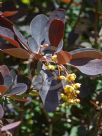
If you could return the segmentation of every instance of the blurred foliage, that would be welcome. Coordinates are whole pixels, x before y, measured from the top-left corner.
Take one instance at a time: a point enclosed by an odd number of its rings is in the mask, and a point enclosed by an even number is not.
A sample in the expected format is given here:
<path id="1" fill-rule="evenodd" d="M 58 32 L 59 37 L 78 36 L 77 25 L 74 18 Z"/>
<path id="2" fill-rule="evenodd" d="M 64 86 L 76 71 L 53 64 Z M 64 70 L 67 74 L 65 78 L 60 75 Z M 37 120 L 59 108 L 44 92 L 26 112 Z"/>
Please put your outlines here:
<path id="1" fill-rule="evenodd" d="M 100 119 L 102 120 L 99 116 L 102 116 L 102 76 L 92 77 L 88 77 L 77 72 L 78 78 L 78 82 L 81 82 L 83 84 L 80 95 L 81 103 L 76 106 L 72 106 L 64 105 L 60 106 L 55 112 L 51 113 L 47 113 L 43 108 L 40 101 L 38 96 L 32 91 L 30 98 L 31 102 L 24 104 L 23 102 L 19 104 L 20 103 L 14 102 L 13 105 L 15 110 L 10 113 L 8 113 L 7 118 L 11 117 L 20 118 L 22 121 L 22 125 L 18 129 L 14 131 L 14 136 L 100 136 L 102 135 Z M 100 30 L 102 26 L 102 1 L 100 0 L 42 0 L 0 0 L 1 4 L 0 2 L 1 11 L 17 10 L 19 12 L 15 16 L 8 18 L 11 20 L 17 25 L 22 33 L 28 38 L 30 33 L 29 30 L 29 24 L 33 17 L 40 13 L 45 13 L 43 14 L 49 15 L 50 12 L 56 8 L 64 8 L 66 12 L 66 22 L 64 40 L 64 50 L 70 50 L 82 47 L 82 48 L 87 47 L 87 48 L 92 47 L 102 51 L 102 36 L 100 41 L 98 37 Z M 0 56 L 0 64 L 4 63 L 11 68 L 13 67 L 16 70 L 21 74 L 28 75 L 28 66 L 24 61 L 10 57 L 1 53 Z"/>

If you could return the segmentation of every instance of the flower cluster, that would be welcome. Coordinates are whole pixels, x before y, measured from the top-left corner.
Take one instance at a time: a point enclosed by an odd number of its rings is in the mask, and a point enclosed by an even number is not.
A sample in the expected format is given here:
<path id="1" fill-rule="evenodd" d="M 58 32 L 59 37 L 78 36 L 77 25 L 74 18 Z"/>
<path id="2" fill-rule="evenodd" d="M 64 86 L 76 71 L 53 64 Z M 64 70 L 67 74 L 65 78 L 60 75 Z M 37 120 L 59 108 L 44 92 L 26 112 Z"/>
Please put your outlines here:
<path id="1" fill-rule="evenodd" d="M 74 81 L 72 80 L 69 82 L 68 83 L 70 84 L 66 85 L 65 86 L 63 92 L 62 94 L 61 92 L 61 97 L 63 101 L 67 102 L 69 104 L 76 104 L 80 102 L 80 98 L 79 100 L 77 97 L 80 92 L 79 90 L 81 85 L 80 83 L 75 83 L 71 82 Z M 73 74 L 71 74 L 67 76 L 72 76 L 73 79 Z"/>
<path id="2" fill-rule="evenodd" d="M 56 71 L 58 71 L 58 75 L 56 79 L 56 80 L 60 80 L 63 84 L 63 90 L 60 95 L 62 101 L 67 103 L 70 104 L 76 104 L 80 102 L 80 99 L 77 98 L 80 92 L 79 90 L 81 86 L 81 84 L 79 83 L 75 83 L 76 75 L 74 73 L 70 74 L 68 74 L 68 72 L 66 68 L 65 69 L 64 65 L 58 65 L 57 62 L 57 55 L 53 55 L 52 57 L 51 55 L 50 62 L 49 64 L 48 61 L 46 65 L 45 65 L 47 70 L 52 71 L 58 70 Z M 55 64 L 50 64 L 51 62 L 51 61 Z"/>

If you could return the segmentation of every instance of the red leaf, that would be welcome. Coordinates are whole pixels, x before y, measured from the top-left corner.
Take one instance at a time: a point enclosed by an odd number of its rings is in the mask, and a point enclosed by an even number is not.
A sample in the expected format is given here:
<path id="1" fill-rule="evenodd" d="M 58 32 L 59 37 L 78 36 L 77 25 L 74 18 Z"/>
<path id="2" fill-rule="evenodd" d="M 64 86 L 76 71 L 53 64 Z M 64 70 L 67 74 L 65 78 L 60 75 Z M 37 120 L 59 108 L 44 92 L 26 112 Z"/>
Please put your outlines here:
<path id="1" fill-rule="evenodd" d="M 0 16 L 0 24 L 1 26 L 5 26 L 12 29 L 12 27 L 13 23 L 9 20 L 3 16 Z"/>
<path id="2" fill-rule="evenodd" d="M 40 60 L 45 60 L 43 56 L 44 55 L 39 54 L 35 54 L 34 57 L 35 59 Z"/>
<path id="3" fill-rule="evenodd" d="M 19 48 L 13 48 L 9 49 L 5 49 L 2 51 L 12 56 L 17 58 L 26 59 L 30 58 L 30 56 L 29 51 L 28 53 L 25 49 Z"/>
<path id="4" fill-rule="evenodd" d="M 6 12 L 2 12 L 1 15 L 7 17 L 15 15 L 17 12 L 18 11 L 4 11 Z"/>
<path id="5" fill-rule="evenodd" d="M 16 95 L 12 95 L 11 97 L 10 95 L 10 98 L 19 102 L 28 102 L 30 100 L 27 98 L 18 98 L 20 97 Z"/>
<path id="6" fill-rule="evenodd" d="M 49 28 L 49 38 L 51 45 L 52 46 L 53 46 L 57 47 L 60 42 L 62 39 L 64 35 L 64 22 L 60 20 L 56 19 L 52 21 Z"/>
<path id="7" fill-rule="evenodd" d="M 0 37 L 3 37 L 5 40 L 9 41 L 9 42 L 17 47 L 20 47 L 19 43 L 16 41 L 8 37 L 6 37 L 0 34 Z"/>
<path id="8" fill-rule="evenodd" d="M 17 121 L 17 122 L 12 123 L 2 127 L 1 130 L 2 131 L 6 131 L 16 127 L 20 125 L 21 123 L 21 121 Z"/>
<path id="9" fill-rule="evenodd" d="M 69 3 L 73 0 L 60 0 L 65 3 Z"/>
<path id="10" fill-rule="evenodd" d="M 102 59 L 102 53 L 94 49 L 89 49 L 91 48 L 87 49 L 89 48 L 81 48 L 83 49 L 78 49 L 70 52 L 70 53 L 72 56 L 72 60 L 84 58 L 97 59 Z"/>
<path id="11" fill-rule="evenodd" d="M 8 89 L 8 87 L 4 85 L 0 85 L 0 92 L 1 94 L 5 93 Z"/>
<path id="12" fill-rule="evenodd" d="M 65 51 L 60 51 L 62 52 L 57 53 L 57 56 L 58 64 L 64 64 L 68 63 L 71 59 L 72 58 L 71 54 Z"/>

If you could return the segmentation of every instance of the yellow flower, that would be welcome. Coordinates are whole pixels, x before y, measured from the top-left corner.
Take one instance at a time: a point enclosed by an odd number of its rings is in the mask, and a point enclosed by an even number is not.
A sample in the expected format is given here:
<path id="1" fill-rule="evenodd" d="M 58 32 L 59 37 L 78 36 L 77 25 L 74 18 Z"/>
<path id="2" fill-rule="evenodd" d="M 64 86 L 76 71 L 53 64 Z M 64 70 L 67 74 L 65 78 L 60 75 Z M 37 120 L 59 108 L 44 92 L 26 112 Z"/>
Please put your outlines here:
<path id="1" fill-rule="evenodd" d="M 57 77 L 59 78 L 57 79 L 62 80 L 66 80 L 66 77 L 62 75 Z"/>
<path id="2" fill-rule="evenodd" d="M 81 85 L 80 83 L 76 83 L 72 85 L 74 88 L 74 89 L 78 89 L 82 86 Z"/>
<path id="3" fill-rule="evenodd" d="M 52 61 L 56 62 L 57 60 L 57 55 L 54 55 L 51 57 Z"/>
<path id="4" fill-rule="evenodd" d="M 73 104 L 75 103 L 74 100 L 75 99 L 70 99 L 69 98 L 68 103 Z"/>
<path id="5" fill-rule="evenodd" d="M 76 77 L 77 76 L 73 73 L 74 74 L 68 74 L 67 79 L 68 82 L 75 81 Z"/>
<path id="6" fill-rule="evenodd" d="M 75 103 L 80 103 L 80 99 L 75 99 Z"/>
<path id="7" fill-rule="evenodd" d="M 45 66 L 47 67 L 47 70 L 52 70 L 52 71 L 56 69 L 56 66 L 52 65 L 48 64 L 50 65 Z"/>
<path id="8" fill-rule="evenodd" d="M 74 88 L 71 86 L 70 85 L 66 85 L 64 88 L 64 92 L 66 93 L 70 93 L 74 91 Z"/>

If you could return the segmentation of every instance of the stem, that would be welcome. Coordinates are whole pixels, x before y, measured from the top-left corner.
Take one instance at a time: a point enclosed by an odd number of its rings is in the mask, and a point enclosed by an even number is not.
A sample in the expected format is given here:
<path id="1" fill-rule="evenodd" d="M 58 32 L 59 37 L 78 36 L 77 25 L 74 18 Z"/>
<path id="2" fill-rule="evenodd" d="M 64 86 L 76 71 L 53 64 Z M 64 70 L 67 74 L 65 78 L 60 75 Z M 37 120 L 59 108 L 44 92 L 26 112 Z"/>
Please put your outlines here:
<path id="1" fill-rule="evenodd" d="M 100 129 L 102 121 L 102 108 L 100 112 L 100 113 L 96 126 L 93 136 L 98 136 L 98 133 Z"/>
<path id="2" fill-rule="evenodd" d="M 75 23 L 73 27 L 74 30 L 79 22 L 80 18 L 80 16 L 84 10 L 84 4 L 82 0 L 81 4 L 79 14 Z"/>
<path id="3" fill-rule="evenodd" d="M 48 131 L 49 134 L 47 135 L 52 136 L 53 136 L 53 125 L 50 121 L 49 128 L 49 133 Z"/>
<path id="4" fill-rule="evenodd" d="M 47 122 L 49 126 L 48 131 L 48 136 L 53 136 L 53 124 L 52 120 L 48 115 L 48 114 L 44 108 L 43 108 L 41 104 L 41 110 L 43 113 Z"/>
<path id="5" fill-rule="evenodd" d="M 20 125 L 15 129 L 14 134 L 15 136 L 19 136 L 20 129 L 21 125 Z M 19 120 L 23 122 L 24 116 L 24 111 L 25 110 L 21 111 L 19 117 L 20 115 Z M 23 105 L 22 103 L 21 107 L 23 108 L 24 103 Z"/>
<path id="6" fill-rule="evenodd" d="M 98 29 L 97 29 L 99 17 L 97 13 L 98 9 L 98 0 L 95 5 L 95 18 L 94 25 L 95 37 L 95 47 L 97 47 L 97 41 Z"/>

